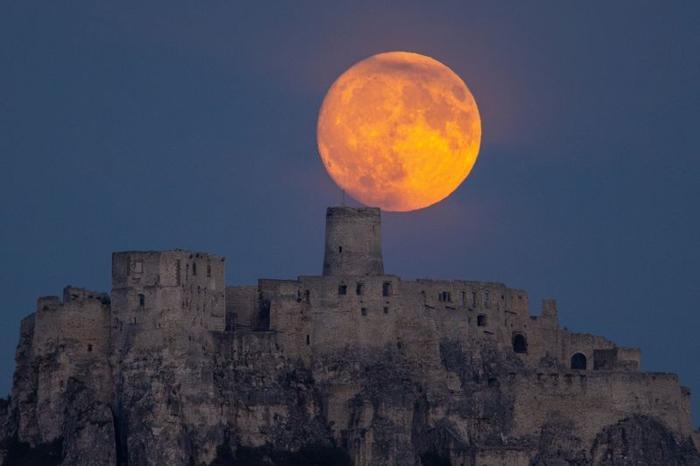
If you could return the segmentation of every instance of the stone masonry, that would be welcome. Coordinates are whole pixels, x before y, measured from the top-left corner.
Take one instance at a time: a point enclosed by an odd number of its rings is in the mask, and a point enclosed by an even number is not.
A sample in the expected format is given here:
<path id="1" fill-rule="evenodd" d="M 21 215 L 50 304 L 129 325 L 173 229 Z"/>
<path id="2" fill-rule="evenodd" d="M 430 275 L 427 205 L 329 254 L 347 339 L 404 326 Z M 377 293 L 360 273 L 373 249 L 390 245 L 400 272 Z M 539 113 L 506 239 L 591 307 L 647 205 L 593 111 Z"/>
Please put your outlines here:
<path id="1" fill-rule="evenodd" d="M 700 465 L 700 434 L 691 427 L 689 393 L 674 374 L 641 372 L 639 349 L 620 347 L 603 337 L 572 332 L 559 325 L 555 300 L 544 300 L 539 315 L 529 315 L 528 292 L 498 283 L 469 281 L 402 280 L 383 271 L 379 209 L 338 207 L 328 208 L 323 274 L 288 280 L 260 279 L 256 285 L 225 287 L 223 257 L 188 251 L 128 251 L 113 254 L 111 295 L 67 286 L 62 297 L 39 297 L 36 310 L 22 321 L 11 398 L 0 402 L 0 465 L 39 464 L 92 465 L 477 465 Z"/>

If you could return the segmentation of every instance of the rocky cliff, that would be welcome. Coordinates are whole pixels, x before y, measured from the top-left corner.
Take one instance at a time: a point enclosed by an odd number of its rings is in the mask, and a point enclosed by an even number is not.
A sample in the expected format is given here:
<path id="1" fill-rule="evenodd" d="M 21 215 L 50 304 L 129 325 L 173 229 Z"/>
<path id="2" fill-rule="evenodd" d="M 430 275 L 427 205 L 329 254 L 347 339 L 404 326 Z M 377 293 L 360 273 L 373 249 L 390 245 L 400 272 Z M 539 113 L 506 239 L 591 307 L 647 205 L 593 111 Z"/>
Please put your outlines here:
<path id="1" fill-rule="evenodd" d="M 486 346 L 470 348 L 446 339 L 439 343 L 439 361 L 419 368 L 406 356 L 405 348 L 395 346 L 373 351 L 357 346 L 313 359 L 310 364 L 288 358 L 277 349 L 275 332 L 207 333 L 179 347 L 164 345 L 160 351 L 129 355 L 117 362 L 99 355 L 67 360 L 64 347 L 38 352 L 33 343 L 34 317 L 23 320 L 12 399 L 0 404 L 3 465 L 37 464 L 96 465 L 344 465 L 526 465 L 698 465 L 700 458 L 691 440 L 657 418 L 632 413 L 589 436 L 575 426 L 581 420 L 550 410 L 540 428 L 527 435 L 516 434 L 515 405 L 522 386 L 517 380 L 529 372 L 516 357 Z"/>
<path id="2" fill-rule="evenodd" d="M 529 315 L 527 292 L 496 283 L 421 280 L 407 281 L 384 273 L 380 245 L 378 209 L 329 208 L 324 275 L 293 280 L 260 280 L 256 286 L 225 287 L 224 257 L 188 251 L 129 251 L 113 254 L 111 294 L 66 287 L 62 297 L 40 297 L 35 311 L 21 322 L 11 399 L 0 401 L 0 465 L 167 465 L 171 466 L 240 465 L 466 466 L 573 465 L 700 465 L 700 434 L 691 428 L 688 392 L 674 374 L 641 372 L 639 348 L 621 348 L 605 338 L 572 332 L 559 326 L 555 300 L 545 300 L 540 316 Z"/>

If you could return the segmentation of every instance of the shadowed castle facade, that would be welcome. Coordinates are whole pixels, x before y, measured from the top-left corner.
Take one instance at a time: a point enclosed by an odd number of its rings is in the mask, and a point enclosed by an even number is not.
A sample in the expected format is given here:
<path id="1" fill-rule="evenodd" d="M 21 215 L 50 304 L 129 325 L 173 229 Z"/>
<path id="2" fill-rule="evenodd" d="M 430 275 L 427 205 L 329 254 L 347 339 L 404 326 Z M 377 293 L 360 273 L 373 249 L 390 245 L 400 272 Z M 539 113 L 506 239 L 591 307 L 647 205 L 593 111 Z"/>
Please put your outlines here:
<path id="1" fill-rule="evenodd" d="M 223 257 L 184 250 L 113 253 L 111 295 L 67 287 L 62 298 L 39 298 L 36 311 L 23 320 L 11 400 L 0 405 L 0 458 L 11 464 L 31 452 L 55 457 L 58 464 L 293 464 L 426 465 L 632 464 L 639 457 L 651 464 L 700 464 L 695 445 L 700 438 L 691 428 L 689 394 L 674 374 L 640 372 L 640 350 L 621 347 L 603 337 L 572 332 L 559 326 L 555 300 L 545 300 L 538 316 L 530 316 L 527 292 L 497 283 L 468 281 L 402 280 L 383 271 L 379 209 L 338 207 L 327 209 L 323 275 L 286 280 L 259 279 L 257 285 L 225 287 Z"/>

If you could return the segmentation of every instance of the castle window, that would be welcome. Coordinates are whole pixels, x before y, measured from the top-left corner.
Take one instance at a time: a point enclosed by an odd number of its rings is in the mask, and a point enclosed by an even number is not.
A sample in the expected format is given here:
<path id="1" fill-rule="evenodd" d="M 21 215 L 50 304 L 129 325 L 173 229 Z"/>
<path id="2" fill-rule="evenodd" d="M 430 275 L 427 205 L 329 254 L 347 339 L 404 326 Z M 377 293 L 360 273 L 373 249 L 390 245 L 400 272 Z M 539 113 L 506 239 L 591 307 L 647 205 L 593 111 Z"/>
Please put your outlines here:
<path id="1" fill-rule="evenodd" d="M 483 296 L 484 302 L 484 306 L 487 308 L 491 307 L 490 306 L 490 294 L 489 290 L 484 290 Z"/>
<path id="2" fill-rule="evenodd" d="M 476 292 L 472 292 L 472 307 L 476 307 L 477 303 L 477 294 Z"/>
<path id="3" fill-rule="evenodd" d="M 363 307 L 362 306 L 361 311 L 362 316 L 367 316 L 367 308 Z"/>
<path id="4" fill-rule="evenodd" d="M 451 293 L 447 291 L 442 291 L 444 292 L 440 292 L 438 296 L 438 300 L 441 302 L 451 302 Z"/>
<path id="5" fill-rule="evenodd" d="M 144 294 L 140 294 L 138 295 L 139 301 L 139 306 L 144 307 L 145 305 L 145 296 Z"/>
<path id="6" fill-rule="evenodd" d="M 208 264 L 207 267 L 207 277 L 210 278 L 211 276 L 211 265 Z"/>
<path id="7" fill-rule="evenodd" d="M 310 335 L 307 334 L 306 337 L 306 345 L 310 345 Z"/>
<path id="8" fill-rule="evenodd" d="M 364 293 L 364 284 L 362 283 L 357 283 L 356 288 L 356 294 L 359 295 L 363 295 Z"/>
<path id="9" fill-rule="evenodd" d="M 143 261 L 133 261 L 130 268 L 132 272 L 137 273 L 143 273 Z"/>
<path id="10" fill-rule="evenodd" d="M 343 284 L 340 284 L 338 288 L 338 294 L 341 295 L 346 295 L 347 293 L 347 285 Z"/>
<path id="11" fill-rule="evenodd" d="M 391 296 L 392 292 L 392 286 L 391 282 L 384 282 L 383 285 L 382 289 L 382 293 L 384 297 Z"/>
<path id="12" fill-rule="evenodd" d="M 196 263 L 193 263 L 192 266 L 192 275 L 195 276 L 197 275 L 197 270 Z"/>
<path id="13" fill-rule="evenodd" d="M 527 342 L 525 336 L 522 334 L 518 333 L 513 336 L 512 346 L 513 344 L 513 349 L 515 353 L 527 353 Z"/>
<path id="14" fill-rule="evenodd" d="M 176 260 L 176 267 L 175 271 L 176 277 L 176 284 L 179 285 L 181 284 L 181 262 L 180 260 Z"/>
<path id="15" fill-rule="evenodd" d="M 389 308 L 385 306 L 384 308 L 383 306 L 383 310 L 384 314 L 388 314 Z"/>
<path id="16" fill-rule="evenodd" d="M 466 292 L 462 291 L 461 294 L 461 302 L 462 306 L 466 305 Z"/>
<path id="17" fill-rule="evenodd" d="M 338 248 L 338 252 L 341 253 L 342 253 L 342 246 L 339 246 Z"/>
<path id="18" fill-rule="evenodd" d="M 478 326 L 482 327 L 487 325 L 487 316 L 483 314 L 477 316 L 477 326 Z"/>
<path id="19" fill-rule="evenodd" d="M 92 352 L 93 348 L 93 345 L 92 344 L 88 344 L 87 346 L 87 350 L 88 352 Z"/>
<path id="20" fill-rule="evenodd" d="M 571 358 L 571 369 L 578 370 L 585 370 L 587 367 L 587 359 L 585 355 L 581 353 L 575 353 Z"/>
<path id="21" fill-rule="evenodd" d="M 307 303 L 310 302 L 310 290 L 306 289 L 308 290 L 305 290 L 305 300 Z"/>

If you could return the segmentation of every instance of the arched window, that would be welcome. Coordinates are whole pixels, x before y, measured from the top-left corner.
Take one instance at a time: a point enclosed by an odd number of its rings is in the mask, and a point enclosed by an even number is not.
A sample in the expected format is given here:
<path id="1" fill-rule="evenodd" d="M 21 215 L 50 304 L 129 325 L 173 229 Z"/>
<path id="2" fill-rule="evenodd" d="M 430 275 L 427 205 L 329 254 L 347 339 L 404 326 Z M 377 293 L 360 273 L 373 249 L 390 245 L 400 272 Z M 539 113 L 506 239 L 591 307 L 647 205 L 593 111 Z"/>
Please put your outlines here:
<path id="1" fill-rule="evenodd" d="M 571 369 L 578 370 L 585 370 L 587 367 L 587 359 L 585 355 L 581 353 L 575 353 L 571 358 Z"/>
<path id="2" fill-rule="evenodd" d="M 518 333 L 513 336 L 512 344 L 514 352 L 517 353 L 527 353 L 527 342 L 526 337 L 522 334 Z"/>

